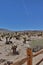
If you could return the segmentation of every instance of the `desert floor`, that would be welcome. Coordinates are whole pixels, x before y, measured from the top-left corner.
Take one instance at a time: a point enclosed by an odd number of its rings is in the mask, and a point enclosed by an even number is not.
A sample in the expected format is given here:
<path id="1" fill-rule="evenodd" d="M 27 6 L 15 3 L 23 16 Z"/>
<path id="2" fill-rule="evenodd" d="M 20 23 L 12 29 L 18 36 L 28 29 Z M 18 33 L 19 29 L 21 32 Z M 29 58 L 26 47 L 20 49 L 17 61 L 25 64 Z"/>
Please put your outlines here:
<path id="1" fill-rule="evenodd" d="M 0 40 L 0 65 L 5 65 L 3 64 L 7 62 L 7 61 L 11 61 L 15 62 L 22 59 L 23 57 L 24 59 L 27 55 L 26 52 L 27 46 L 31 45 L 31 41 L 27 42 L 25 43 L 27 44 L 23 44 L 23 39 L 19 40 L 17 40 L 14 38 L 11 39 L 11 41 L 13 41 L 13 44 L 9 44 L 10 45 L 5 44 L 6 40 L 4 37 L 1 42 Z M 13 55 L 11 47 L 12 47 L 14 43 L 15 44 L 17 45 L 17 51 L 19 51 L 19 55 Z M 42 59 L 43 55 L 43 54 L 38 55 L 37 57 L 33 58 L 33 65 L 34 65 L 39 61 Z M 37 39 L 37 37 L 31 37 L 31 39 Z M 3 62 L 2 63 L 1 59 L 5 59 L 5 61 Z M 43 61 L 42 63 L 39 65 L 43 65 Z M 22 65 L 28 65 L 26 63 Z M 41 37 L 38 39 L 43 39 Z"/>

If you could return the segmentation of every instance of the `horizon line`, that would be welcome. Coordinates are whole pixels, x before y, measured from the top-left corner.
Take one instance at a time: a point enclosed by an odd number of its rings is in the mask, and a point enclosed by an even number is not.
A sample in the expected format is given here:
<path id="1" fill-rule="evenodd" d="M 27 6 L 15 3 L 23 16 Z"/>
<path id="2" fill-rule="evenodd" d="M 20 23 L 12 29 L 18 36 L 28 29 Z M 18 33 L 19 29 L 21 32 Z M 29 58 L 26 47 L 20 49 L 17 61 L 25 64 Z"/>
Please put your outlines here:
<path id="1" fill-rule="evenodd" d="M 12 29 L 4 28 L 0 28 L 2 30 L 14 31 L 43 31 L 43 29 L 14 29 L 16 30 Z"/>

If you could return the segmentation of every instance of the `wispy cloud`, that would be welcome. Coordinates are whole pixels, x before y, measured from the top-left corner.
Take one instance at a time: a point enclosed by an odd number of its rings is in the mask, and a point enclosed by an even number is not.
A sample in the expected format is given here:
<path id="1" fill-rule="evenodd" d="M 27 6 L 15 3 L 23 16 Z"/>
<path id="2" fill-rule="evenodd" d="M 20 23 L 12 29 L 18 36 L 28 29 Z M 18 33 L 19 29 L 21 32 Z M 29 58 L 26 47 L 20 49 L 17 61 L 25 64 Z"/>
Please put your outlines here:
<path id="1" fill-rule="evenodd" d="M 25 8 L 25 13 L 27 16 L 31 16 L 32 14 L 31 7 L 28 6 L 30 5 L 27 6 L 25 1 L 28 1 L 26 0 L 22 0 L 23 6 L 24 10 Z M 29 5 L 29 0 L 28 3 Z"/>
<path id="2" fill-rule="evenodd" d="M 23 6 L 25 10 L 26 15 L 29 15 L 29 12 L 25 2 L 25 0 L 22 0 L 23 4 Z"/>

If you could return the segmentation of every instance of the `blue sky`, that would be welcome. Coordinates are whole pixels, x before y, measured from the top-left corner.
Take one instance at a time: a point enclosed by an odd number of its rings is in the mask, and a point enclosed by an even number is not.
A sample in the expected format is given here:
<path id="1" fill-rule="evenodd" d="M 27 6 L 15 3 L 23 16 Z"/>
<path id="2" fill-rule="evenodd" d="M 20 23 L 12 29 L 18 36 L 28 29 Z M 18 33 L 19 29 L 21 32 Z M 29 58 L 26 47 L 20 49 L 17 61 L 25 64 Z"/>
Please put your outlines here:
<path id="1" fill-rule="evenodd" d="M 0 28 L 3 28 L 11 30 L 43 30 L 43 0 L 0 0 Z"/>

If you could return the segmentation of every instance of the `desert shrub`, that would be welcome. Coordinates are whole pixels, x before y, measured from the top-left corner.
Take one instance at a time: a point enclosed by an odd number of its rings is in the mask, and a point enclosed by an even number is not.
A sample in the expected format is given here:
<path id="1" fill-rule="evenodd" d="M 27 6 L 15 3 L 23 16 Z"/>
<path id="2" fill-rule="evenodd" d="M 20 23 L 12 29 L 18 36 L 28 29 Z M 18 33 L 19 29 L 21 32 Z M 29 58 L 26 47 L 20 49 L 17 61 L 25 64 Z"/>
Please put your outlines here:
<path id="1" fill-rule="evenodd" d="M 43 39 L 38 39 L 36 40 L 32 40 L 31 45 L 33 53 L 34 52 L 36 52 L 42 49 L 43 49 Z"/>

